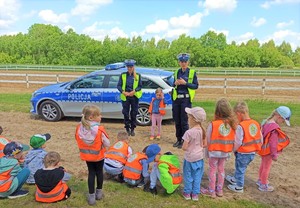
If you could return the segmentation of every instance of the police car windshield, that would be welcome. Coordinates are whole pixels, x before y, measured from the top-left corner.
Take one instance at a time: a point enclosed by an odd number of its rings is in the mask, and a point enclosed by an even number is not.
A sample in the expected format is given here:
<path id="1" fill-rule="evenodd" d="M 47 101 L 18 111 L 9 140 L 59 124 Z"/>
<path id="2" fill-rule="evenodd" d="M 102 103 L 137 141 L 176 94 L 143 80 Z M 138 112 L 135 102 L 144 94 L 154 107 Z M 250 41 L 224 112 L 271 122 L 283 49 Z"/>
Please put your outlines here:
<path id="1" fill-rule="evenodd" d="M 172 75 L 170 76 L 169 76 L 163 79 L 168 85 L 172 87 L 174 82 L 174 76 Z"/>

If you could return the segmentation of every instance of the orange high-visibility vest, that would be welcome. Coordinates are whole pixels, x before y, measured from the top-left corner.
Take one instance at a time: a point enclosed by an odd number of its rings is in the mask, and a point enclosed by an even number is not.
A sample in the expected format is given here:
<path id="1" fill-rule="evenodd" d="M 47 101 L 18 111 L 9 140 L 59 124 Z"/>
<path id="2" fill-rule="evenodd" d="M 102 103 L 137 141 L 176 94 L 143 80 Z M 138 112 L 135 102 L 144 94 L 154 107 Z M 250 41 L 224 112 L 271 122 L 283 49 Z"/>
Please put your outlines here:
<path id="1" fill-rule="evenodd" d="M 182 174 L 180 173 L 180 169 L 170 163 L 163 161 L 159 161 L 158 164 L 158 166 L 163 163 L 167 164 L 169 167 L 169 174 L 170 174 L 172 178 L 172 182 L 174 185 L 179 184 L 181 184 L 182 180 Z"/>
<path id="2" fill-rule="evenodd" d="M 6 144 L 10 142 L 9 140 L 0 135 L 0 139 L 4 141 L 0 142 L 0 157 L 1 159 L 4 155 L 3 151 Z"/>
<path id="3" fill-rule="evenodd" d="M 281 151 L 282 150 L 289 145 L 290 141 L 289 137 L 279 128 L 276 128 L 278 129 L 274 129 L 278 132 L 278 140 L 277 151 Z M 264 139 L 261 149 L 261 150 L 257 153 L 262 156 L 267 155 L 271 153 L 269 144 L 269 140 L 271 133 L 272 132 L 269 132 Z"/>
<path id="4" fill-rule="evenodd" d="M 260 150 L 261 150 L 262 143 L 261 140 L 261 131 L 260 124 L 256 121 L 252 119 L 248 119 L 250 120 L 247 120 L 240 122 L 240 126 L 242 127 L 244 133 L 244 137 L 241 145 L 238 149 L 237 152 L 241 153 L 245 153 L 256 152 Z"/>
<path id="5" fill-rule="evenodd" d="M 12 171 L 14 167 L 12 167 L 12 168 L 8 170 L 1 173 L 0 174 L 0 193 L 3 192 L 5 192 L 9 190 L 13 181 L 14 177 L 15 176 L 11 176 L 11 171 Z"/>
<path id="6" fill-rule="evenodd" d="M 104 158 L 104 154 L 106 150 L 104 146 L 103 148 L 102 141 L 102 133 L 104 133 L 108 139 L 108 136 L 103 126 L 99 126 L 98 131 L 98 132 L 93 143 L 89 144 L 85 143 L 79 136 L 80 123 L 77 127 L 75 137 L 79 148 L 80 154 L 80 158 L 85 161 L 99 161 L 103 159 Z"/>
<path id="7" fill-rule="evenodd" d="M 164 99 L 162 99 L 159 104 L 159 113 L 164 116 L 166 113 L 165 108 L 166 106 L 163 100 Z M 153 101 L 156 99 L 154 98 L 153 97 L 148 110 L 150 114 L 152 114 L 153 106 Z"/>
<path id="8" fill-rule="evenodd" d="M 145 154 L 137 152 L 137 153 L 130 155 L 130 156 L 127 161 L 124 167 L 123 172 L 124 178 L 130 179 L 132 180 L 136 180 L 140 179 L 142 171 L 142 165 L 140 161 L 144 159 L 147 159 L 147 157 Z"/>
<path id="9" fill-rule="evenodd" d="M 127 160 L 128 154 L 128 150 L 129 144 L 128 146 L 127 142 L 122 141 L 118 141 L 112 146 L 111 146 L 105 154 L 105 158 L 113 159 L 114 160 L 118 161 L 124 165 L 126 165 L 125 164 Z"/>
<path id="10" fill-rule="evenodd" d="M 40 190 L 36 184 L 37 191 L 36 189 L 35 197 L 36 201 L 40 202 L 44 202 L 48 203 L 55 202 L 59 201 L 65 198 L 66 192 L 68 189 L 68 188 L 67 184 L 62 182 L 62 179 L 55 187 L 55 188 L 50 191 L 51 192 L 45 193 L 41 191 Z"/>
<path id="11" fill-rule="evenodd" d="M 228 127 L 227 128 L 222 120 L 216 120 L 211 122 L 212 124 L 212 132 L 208 149 L 210 151 L 221 151 L 226 153 L 232 151 L 234 146 L 235 132 L 230 126 Z"/>

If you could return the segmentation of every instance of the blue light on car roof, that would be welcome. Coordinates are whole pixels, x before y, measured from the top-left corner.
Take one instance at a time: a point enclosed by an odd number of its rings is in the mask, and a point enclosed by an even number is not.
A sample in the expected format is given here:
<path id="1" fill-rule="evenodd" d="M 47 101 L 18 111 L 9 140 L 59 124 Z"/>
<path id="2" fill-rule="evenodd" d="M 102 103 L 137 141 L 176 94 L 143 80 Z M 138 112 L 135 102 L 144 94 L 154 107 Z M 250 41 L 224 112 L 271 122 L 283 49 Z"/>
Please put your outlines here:
<path id="1" fill-rule="evenodd" d="M 117 63 L 109 64 L 105 66 L 105 70 L 116 70 L 121 68 L 125 68 L 126 66 L 124 62 L 119 62 Z"/>

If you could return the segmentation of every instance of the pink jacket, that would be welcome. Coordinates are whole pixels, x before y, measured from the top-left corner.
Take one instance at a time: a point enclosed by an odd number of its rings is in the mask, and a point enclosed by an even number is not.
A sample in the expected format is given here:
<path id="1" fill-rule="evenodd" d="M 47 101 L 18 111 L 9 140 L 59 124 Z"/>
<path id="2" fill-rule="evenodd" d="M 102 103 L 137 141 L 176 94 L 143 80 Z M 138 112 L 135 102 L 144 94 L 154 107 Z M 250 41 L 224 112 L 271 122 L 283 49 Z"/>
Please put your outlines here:
<path id="1" fill-rule="evenodd" d="M 270 149 L 272 158 L 275 159 L 277 159 L 279 154 L 283 151 L 277 152 L 278 138 L 278 132 L 273 130 L 280 128 L 278 124 L 274 122 L 270 122 L 272 123 L 267 123 L 262 126 L 262 132 L 264 139 L 268 133 L 271 132 L 270 138 L 269 141 Z"/>

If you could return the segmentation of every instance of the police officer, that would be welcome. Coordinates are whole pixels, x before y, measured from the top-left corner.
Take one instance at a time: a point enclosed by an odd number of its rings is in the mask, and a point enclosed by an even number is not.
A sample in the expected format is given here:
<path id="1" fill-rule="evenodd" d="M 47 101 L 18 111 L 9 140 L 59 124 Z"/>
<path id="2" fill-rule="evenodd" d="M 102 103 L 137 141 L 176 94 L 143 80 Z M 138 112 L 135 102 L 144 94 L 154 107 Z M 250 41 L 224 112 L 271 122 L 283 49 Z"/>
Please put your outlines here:
<path id="1" fill-rule="evenodd" d="M 188 123 L 188 117 L 186 111 L 185 113 L 185 108 L 188 107 L 190 108 L 192 105 L 192 101 L 195 95 L 195 92 L 198 87 L 198 82 L 195 70 L 190 69 L 188 66 L 190 55 L 186 53 L 182 53 L 177 56 L 179 63 L 181 68 L 175 71 L 174 74 L 175 81 L 173 85 L 174 89 L 172 91 L 172 101 L 173 99 L 172 108 L 173 118 L 175 121 L 176 131 L 176 135 L 177 141 L 172 146 L 175 147 L 181 148 L 183 143 L 182 137 L 189 128 Z"/>
<path id="2" fill-rule="evenodd" d="M 141 75 L 135 72 L 135 70 L 134 66 L 136 62 L 135 60 L 129 59 L 130 60 L 125 60 L 124 62 L 127 68 L 127 72 L 123 72 L 120 76 L 119 81 L 117 87 L 121 94 L 122 105 L 123 109 L 122 112 L 124 116 L 124 122 L 126 130 L 128 135 L 135 136 L 135 134 L 134 130 L 136 126 L 136 118 L 138 111 L 139 98 L 142 96 L 142 90 Z"/>

